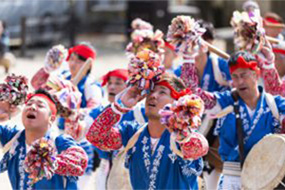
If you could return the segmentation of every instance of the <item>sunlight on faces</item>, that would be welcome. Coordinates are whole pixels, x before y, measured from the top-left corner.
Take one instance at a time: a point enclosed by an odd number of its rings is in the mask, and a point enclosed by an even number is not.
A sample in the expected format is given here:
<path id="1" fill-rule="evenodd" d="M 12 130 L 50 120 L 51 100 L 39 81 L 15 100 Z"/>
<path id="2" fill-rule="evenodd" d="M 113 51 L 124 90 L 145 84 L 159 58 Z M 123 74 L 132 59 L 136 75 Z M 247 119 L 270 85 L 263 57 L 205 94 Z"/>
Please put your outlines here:
<path id="1" fill-rule="evenodd" d="M 233 87 L 235 87 L 239 93 L 240 96 L 243 97 L 249 97 L 255 95 L 255 91 L 258 85 L 258 74 L 254 71 L 249 69 L 239 68 L 240 69 L 236 69 L 231 75 L 231 76 L 233 83 Z"/>
<path id="2" fill-rule="evenodd" d="M 51 115 L 51 111 L 46 99 L 39 97 L 35 96 L 30 99 L 26 104 L 23 110 L 22 116 L 22 120 L 23 124 L 24 125 L 26 130 L 38 130 L 42 131 L 43 130 L 47 131 L 56 117 Z"/>
<path id="3" fill-rule="evenodd" d="M 83 65 L 84 65 L 85 61 L 79 58 L 79 56 L 77 54 L 73 53 L 70 57 L 69 61 L 68 61 L 70 72 L 73 78 L 74 77 L 75 77 L 78 72 Z"/>
<path id="4" fill-rule="evenodd" d="M 115 96 L 127 87 L 127 86 L 124 80 L 118 77 L 112 76 L 111 76 L 108 81 L 107 85 L 108 97 L 109 102 L 114 102 L 115 98 Z"/>
<path id="5" fill-rule="evenodd" d="M 160 114 L 158 113 L 160 109 L 162 109 L 165 105 L 169 103 L 173 103 L 174 99 L 170 96 L 171 92 L 167 87 L 159 85 L 156 85 L 149 95 L 147 95 L 145 106 L 145 108 L 146 116 L 150 119 L 160 119 Z"/>

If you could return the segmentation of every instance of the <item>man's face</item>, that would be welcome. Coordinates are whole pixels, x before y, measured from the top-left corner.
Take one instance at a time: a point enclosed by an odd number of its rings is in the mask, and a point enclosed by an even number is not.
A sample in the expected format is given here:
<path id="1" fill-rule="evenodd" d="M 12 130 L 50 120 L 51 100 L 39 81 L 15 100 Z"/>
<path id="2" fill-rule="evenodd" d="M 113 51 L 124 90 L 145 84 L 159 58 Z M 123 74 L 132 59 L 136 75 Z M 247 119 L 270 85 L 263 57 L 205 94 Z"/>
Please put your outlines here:
<path id="1" fill-rule="evenodd" d="M 53 120 L 51 115 L 51 111 L 47 102 L 47 100 L 41 97 L 39 97 L 35 96 L 30 99 L 25 106 L 22 115 L 22 121 L 24 125 L 26 130 L 48 130 L 48 129 L 50 125 Z"/>
<path id="2" fill-rule="evenodd" d="M 233 82 L 233 86 L 237 89 L 238 92 L 241 97 L 250 97 L 254 95 L 255 95 L 255 89 L 257 88 L 258 82 L 258 76 L 256 72 L 249 69 L 239 68 L 232 73 L 231 76 Z"/>
<path id="3" fill-rule="evenodd" d="M 170 94 L 172 92 L 167 87 L 159 85 L 156 85 L 154 88 L 147 97 L 146 99 L 145 106 L 146 116 L 150 119 L 160 119 L 159 110 L 163 108 L 166 104 L 171 103 L 173 103 L 174 99 L 172 98 Z"/>
<path id="4" fill-rule="evenodd" d="M 109 102 L 114 102 L 115 98 L 115 96 L 127 87 L 125 81 L 122 79 L 118 77 L 111 76 L 108 81 L 107 85 L 108 97 Z"/>
<path id="5" fill-rule="evenodd" d="M 69 67 L 72 77 L 75 77 L 78 72 L 83 65 L 84 65 L 85 61 L 81 58 L 79 58 L 79 56 L 77 54 L 73 53 L 70 57 L 69 62 L 68 60 L 69 64 Z"/>

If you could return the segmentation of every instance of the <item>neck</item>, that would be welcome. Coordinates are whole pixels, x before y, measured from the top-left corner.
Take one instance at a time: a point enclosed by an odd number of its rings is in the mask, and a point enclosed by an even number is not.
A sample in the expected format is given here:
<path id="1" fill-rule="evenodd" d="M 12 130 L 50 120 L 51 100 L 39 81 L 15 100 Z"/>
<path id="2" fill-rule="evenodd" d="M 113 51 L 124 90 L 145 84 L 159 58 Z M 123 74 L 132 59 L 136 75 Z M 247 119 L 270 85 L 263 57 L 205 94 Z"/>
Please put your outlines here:
<path id="1" fill-rule="evenodd" d="M 34 141 L 39 139 L 45 136 L 45 135 L 47 131 L 43 131 L 31 130 L 25 130 L 26 143 L 29 145 L 31 145 Z"/>
<path id="2" fill-rule="evenodd" d="M 154 138 L 160 138 L 165 129 L 165 126 L 161 124 L 160 120 L 158 119 L 149 119 L 148 124 L 148 129 L 151 137 Z"/>
<path id="3" fill-rule="evenodd" d="M 255 109 L 257 106 L 258 101 L 260 97 L 260 93 L 258 89 L 259 88 L 256 88 L 253 94 L 251 95 L 253 96 L 242 97 L 242 95 L 240 95 L 243 100 L 246 104 L 246 105 L 252 109 Z"/>

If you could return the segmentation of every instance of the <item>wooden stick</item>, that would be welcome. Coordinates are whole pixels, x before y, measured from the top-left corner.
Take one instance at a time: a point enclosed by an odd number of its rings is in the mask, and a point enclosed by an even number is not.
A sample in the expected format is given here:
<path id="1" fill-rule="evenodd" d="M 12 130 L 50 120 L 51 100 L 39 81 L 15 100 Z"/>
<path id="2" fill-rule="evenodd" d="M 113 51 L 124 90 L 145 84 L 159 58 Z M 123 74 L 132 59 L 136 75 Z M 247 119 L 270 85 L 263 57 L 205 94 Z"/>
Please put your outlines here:
<path id="1" fill-rule="evenodd" d="M 284 29 L 285 28 L 285 24 L 278 23 L 274 24 L 273 23 L 265 22 L 264 27 L 267 28 L 282 29 Z"/>
<path id="2" fill-rule="evenodd" d="M 204 42 L 208 47 L 209 51 L 210 51 L 225 59 L 229 59 L 230 57 L 230 55 L 214 46 L 208 42 L 202 39 L 203 40 L 203 44 Z"/>
<path id="3" fill-rule="evenodd" d="M 282 43 L 282 40 L 280 40 L 276 38 L 268 36 L 266 36 L 266 39 L 270 42 L 274 44 L 278 44 Z"/>
<path id="4" fill-rule="evenodd" d="M 84 64 L 80 69 L 74 78 L 73 80 L 72 78 L 72 82 L 76 87 L 77 85 L 86 74 L 88 70 L 89 69 L 91 64 L 92 64 L 93 60 L 92 58 L 88 58 Z"/>

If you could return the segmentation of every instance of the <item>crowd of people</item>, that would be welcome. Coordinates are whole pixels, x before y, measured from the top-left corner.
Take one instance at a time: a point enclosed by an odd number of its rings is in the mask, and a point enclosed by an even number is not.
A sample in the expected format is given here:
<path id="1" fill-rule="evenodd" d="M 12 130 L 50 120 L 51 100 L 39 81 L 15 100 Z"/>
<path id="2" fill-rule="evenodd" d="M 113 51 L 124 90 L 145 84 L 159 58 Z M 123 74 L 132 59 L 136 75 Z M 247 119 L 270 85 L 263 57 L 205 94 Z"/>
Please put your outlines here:
<path id="1" fill-rule="evenodd" d="M 4 154 L 0 162 L 0 172 L 7 171 L 13 189 L 85 189 L 88 181 L 96 180 L 96 189 L 243 189 L 241 175 L 247 156 L 257 143 L 270 133 L 281 134 L 285 132 L 285 85 L 283 78 L 285 74 L 283 37 L 282 32 L 285 26 L 281 17 L 274 13 L 268 13 L 263 16 L 263 26 L 259 28 L 258 39 L 254 34 L 236 33 L 236 51 L 226 58 L 212 49 L 212 44 L 215 39 L 215 30 L 212 23 L 202 20 L 195 21 L 189 17 L 183 16 L 174 18 L 169 28 L 167 38 L 163 38 L 162 32 L 153 30 L 153 25 L 137 18 L 132 24 L 132 31 L 131 41 L 126 50 L 130 62 L 126 64 L 127 69 L 115 68 L 102 75 L 102 84 L 92 78 L 91 69 L 96 69 L 96 50 L 90 43 L 84 42 L 67 49 L 61 46 L 54 46 L 47 52 L 43 67 L 33 75 L 30 85 L 24 77 L 10 76 L 0 86 L 0 139 Z M 0 63 L 8 74 L 10 65 L 4 61 L 8 51 L 5 47 L 3 28 L 0 21 L 1 48 Z M 22 126 L 9 126 L 4 123 L 18 113 L 22 107 Z M 257 4 L 247 3 L 243 15 L 250 17 L 256 16 Z M 182 63 L 175 68 L 173 63 L 178 56 L 182 58 Z M 267 36 L 276 39 L 279 43 L 272 43 Z M 103 96 L 107 96 L 108 102 L 103 104 Z M 33 93 L 28 93 L 28 87 L 35 89 Z M 91 175 L 94 171 L 98 172 L 95 178 Z M 251 22 L 259 24 L 257 20 L 251 19 Z"/>

